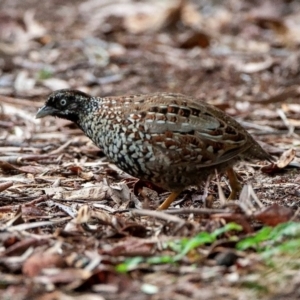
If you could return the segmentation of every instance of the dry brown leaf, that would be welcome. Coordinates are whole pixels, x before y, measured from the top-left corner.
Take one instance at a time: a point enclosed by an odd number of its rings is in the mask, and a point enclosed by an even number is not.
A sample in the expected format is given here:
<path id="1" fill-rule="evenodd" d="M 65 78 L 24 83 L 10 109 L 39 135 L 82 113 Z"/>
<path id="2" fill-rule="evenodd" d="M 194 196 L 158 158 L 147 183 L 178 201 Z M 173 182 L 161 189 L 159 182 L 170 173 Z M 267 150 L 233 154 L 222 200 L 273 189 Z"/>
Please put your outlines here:
<path id="1" fill-rule="evenodd" d="M 112 216 L 105 212 L 106 211 L 100 210 L 93 210 L 92 213 L 91 212 L 93 218 L 95 218 L 100 221 L 101 224 L 106 225 L 112 225 Z"/>
<path id="2" fill-rule="evenodd" d="M 290 208 L 282 206 L 277 205 L 279 204 L 274 204 L 269 207 L 266 208 L 261 211 L 254 214 L 254 218 L 264 224 L 271 226 L 275 226 L 281 223 L 287 222 L 290 221 L 294 214 L 293 210 Z"/>
<path id="3" fill-rule="evenodd" d="M 137 180 L 134 185 L 133 190 L 135 196 L 139 196 L 140 192 L 141 194 L 144 187 L 145 187 L 154 191 L 158 193 L 159 194 L 167 191 L 163 189 L 153 184 L 153 183 L 141 180 Z"/>
<path id="4" fill-rule="evenodd" d="M 109 254 L 113 256 L 117 256 L 121 255 L 128 256 L 135 256 L 139 255 L 144 256 L 151 256 L 154 248 L 156 244 L 156 242 L 151 240 L 145 239 L 141 239 L 134 237 L 127 237 L 127 238 L 115 244 L 111 249 L 103 251 L 105 252 L 103 253 Z"/>
<path id="5" fill-rule="evenodd" d="M 136 223 L 128 223 L 122 228 L 121 232 L 136 237 L 145 238 L 147 234 L 147 229 L 143 225 Z"/>
<path id="6" fill-rule="evenodd" d="M 22 216 L 27 216 L 25 217 L 31 216 L 29 217 L 36 216 L 43 216 L 44 214 L 43 210 L 42 210 L 39 208 L 33 205 L 28 206 L 24 206 L 23 204 L 22 209 Z"/>
<path id="7" fill-rule="evenodd" d="M 43 239 L 39 240 L 34 238 L 23 238 L 23 239 L 15 243 L 6 249 L 4 253 L 2 253 L 2 255 L 11 256 L 15 256 L 22 255 L 28 248 L 32 247 L 36 247 L 42 245 L 48 244 L 49 242 L 49 240 Z"/>
<path id="8" fill-rule="evenodd" d="M 68 166 L 67 169 L 68 169 L 73 173 L 77 175 L 81 173 L 83 171 L 81 167 L 77 165 L 70 165 L 72 166 Z"/>
<path id="9" fill-rule="evenodd" d="M 291 148 L 291 149 L 286 150 L 280 157 L 276 163 L 272 163 L 268 165 L 261 168 L 261 171 L 268 174 L 272 174 L 278 172 L 287 166 L 292 162 L 296 155 L 296 153 L 295 149 Z M 295 164 L 295 167 L 297 167 L 297 164 Z"/>
<path id="10" fill-rule="evenodd" d="M 16 167 L 12 165 L 7 162 L 3 161 L 0 161 L 0 169 L 1 169 L 5 172 L 18 171 L 16 172 L 21 173 L 24 171 L 21 171 Z"/>
<path id="11" fill-rule="evenodd" d="M 34 166 L 28 166 L 16 167 L 13 165 L 5 161 L 0 161 L 0 169 L 1 169 L 5 172 L 11 172 L 11 171 L 19 173 L 24 173 L 39 174 L 44 171 L 45 171 L 45 169 L 44 167 Z"/>
<path id="12" fill-rule="evenodd" d="M 35 279 L 36 282 L 40 282 L 44 284 L 49 284 L 51 283 L 55 284 L 62 283 L 66 284 L 67 283 L 71 283 L 87 279 L 91 276 L 91 272 L 89 271 L 78 269 L 72 268 L 68 268 L 66 269 L 57 269 L 56 272 L 57 273 L 51 272 L 48 276 L 46 270 L 44 271 L 44 275 L 38 276 Z"/>
<path id="13" fill-rule="evenodd" d="M 212 219 L 223 219 L 227 221 L 225 222 L 234 222 L 242 226 L 244 232 L 248 233 L 252 233 L 253 231 L 253 229 L 245 216 L 245 215 L 234 213 L 219 213 L 211 216 Z"/>
<path id="14" fill-rule="evenodd" d="M 34 254 L 27 259 L 24 264 L 22 270 L 23 274 L 27 276 L 32 277 L 36 276 L 41 273 L 42 270 L 46 268 L 59 268 L 63 267 L 65 263 L 64 260 L 61 255 L 53 253 L 40 253 L 40 252 Z"/>
<path id="15" fill-rule="evenodd" d="M 135 197 L 131 191 L 128 187 L 126 183 L 123 180 L 123 182 L 112 184 L 110 184 L 110 195 L 112 199 L 115 203 L 120 204 L 126 202 L 133 199 Z"/>
<path id="16" fill-rule="evenodd" d="M 89 201 L 96 200 L 101 201 L 99 200 L 108 199 L 110 196 L 110 189 L 107 185 L 102 182 L 96 184 L 92 187 L 84 187 L 78 190 L 68 191 L 59 192 L 55 194 L 54 199 L 79 200 L 77 199 L 89 199 Z"/>
<path id="17" fill-rule="evenodd" d="M 209 47 L 210 43 L 210 39 L 209 37 L 206 33 L 198 31 L 193 30 L 190 32 L 183 33 L 185 34 L 181 36 L 179 42 L 179 47 L 184 49 L 188 49 L 196 47 L 205 48 Z"/>
<path id="18" fill-rule="evenodd" d="M 273 174 L 279 171 L 280 170 L 277 165 L 276 163 L 272 163 L 266 166 L 263 166 L 261 169 L 262 172 L 268 174 Z"/>
<path id="19" fill-rule="evenodd" d="M 17 169 L 20 171 L 25 172 L 23 173 L 38 174 L 42 174 L 40 173 L 45 172 L 45 167 L 37 166 L 33 166 L 27 165 L 29 166 L 23 166 Z"/>

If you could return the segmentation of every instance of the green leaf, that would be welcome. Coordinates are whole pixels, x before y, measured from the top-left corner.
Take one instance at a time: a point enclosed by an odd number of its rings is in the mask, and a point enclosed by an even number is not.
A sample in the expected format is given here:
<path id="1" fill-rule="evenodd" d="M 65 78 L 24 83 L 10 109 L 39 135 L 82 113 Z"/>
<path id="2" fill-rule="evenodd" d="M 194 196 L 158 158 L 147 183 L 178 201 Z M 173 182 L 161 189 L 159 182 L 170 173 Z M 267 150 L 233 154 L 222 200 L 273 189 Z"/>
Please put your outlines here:
<path id="1" fill-rule="evenodd" d="M 160 264 L 173 263 L 174 261 L 174 257 L 168 255 L 165 255 L 161 256 L 155 256 L 147 259 L 147 263 L 152 264 Z"/>
<path id="2" fill-rule="evenodd" d="M 240 250 L 245 250 L 251 248 L 253 248 L 259 251 L 270 251 L 267 253 L 274 253 L 280 251 L 285 251 L 288 249 L 292 249 L 297 243 L 297 239 L 300 235 L 300 223 L 290 222 L 280 224 L 273 228 L 271 227 L 264 227 L 259 231 L 255 234 L 244 239 L 239 242 L 236 247 Z M 292 238 L 296 238 L 296 240 L 291 240 L 288 242 L 283 242 L 287 237 Z M 278 243 L 280 243 L 279 248 L 276 248 Z"/>
<path id="3" fill-rule="evenodd" d="M 245 250 L 251 248 L 258 249 L 261 242 L 268 240 L 272 231 L 272 228 L 270 227 L 264 227 L 254 235 L 248 237 L 244 239 L 237 243 L 236 247 L 240 250 Z"/>
<path id="4" fill-rule="evenodd" d="M 181 240 L 183 247 L 183 248 L 177 256 L 175 256 L 174 260 L 177 261 L 187 255 L 190 251 L 195 249 L 202 245 L 206 244 L 210 244 L 216 241 L 217 237 L 220 235 L 232 230 L 236 230 L 238 231 L 243 230 L 241 226 L 235 223 L 229 223 L 224 226 L 224 227 L 216 229 L 213 233 L 202 232 L 198 234 L 194 237 L 189 239 L 185 239 Z"/>
<path id="5" fill-rule="evenodd" d="M 143 262 L 144 258 L 139 256 L 131 258 L 125 260 L 123 263 L 119 264 L 115 267 L 115 270 L 120 273 L 126 273 L 134 269 L 142 262 Z"/>
<path id="6" fill-rule="evenodd" d="M 44 80 L 52 77 L 53 76 L 53 72 L 48 69 L 42 69 L 38 72 L 37 76 L 39 80 Z"/>
<path id="7" fill-rule="evenodd" d="M 219 228 L 215 230 L 212 234 L 213 237 L 216 238 L 220 235 L 226 233 L 226 232 L 235 230 L 236 231 L 240 231 L 242 230 L 242 226 L 239 225 L 235 223 L 232 222 L 227 224 L 223 227 Z"/>
<path id="8" fill-rule="evenodd" d="M 232 230 L 239 231 L 243 229 L 240 225 L 233 223 L 227 223 L 224 227 L 216 229 L 213 233 L 204 232 L 200 232 L 195 236 L 191 238 L 184 238 L 166 243 L 167 247 L 178 254 L 174 256 L 168 255 L 156 256 L 149 258 L 145 259 L 142 257 L 136 257 L 127 259 L 122 263 L 116 266 L 116 271 L 121 273 L 125 273 L 130 271 L 136 268 L 140 263 L 144 262 L 150 264 L 169 264 L 174 263 L 180 260 L 184 257 L 191 251 L 203 245 L 208 244 L 215 242 L 218 236 Z"/>

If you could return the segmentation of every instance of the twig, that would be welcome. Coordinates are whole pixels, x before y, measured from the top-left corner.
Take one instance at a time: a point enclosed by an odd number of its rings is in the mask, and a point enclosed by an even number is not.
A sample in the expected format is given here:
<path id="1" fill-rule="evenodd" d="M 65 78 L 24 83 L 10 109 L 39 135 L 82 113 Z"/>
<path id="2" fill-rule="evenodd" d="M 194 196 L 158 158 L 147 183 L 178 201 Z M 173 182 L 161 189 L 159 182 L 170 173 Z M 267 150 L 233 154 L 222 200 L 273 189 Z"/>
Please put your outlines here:
<path id="1" fill-rule="evenodd" d="M 164 220 L 168 222 L 172 222 L 177 223 L 177 224 L 173 230 L 173 234 L 176 234 L 186 223 L 186 221 L 178 217 L 172 216 L 166 213 L 161 211 L 157 211 L 141 209 L 137 210 L 136 209 L 131 211 L 132 215 L 137 215 L 154 217 L 155 218 Z"/>
<path id="2" fill-rule="evenodd" d="M 11 164 L 21 164 L 23 160 L 28 161 L 35 161 L 52 158 L 52 156 L 48 154 L 42 154 L 40 155 L 31 155 L 13 156 L 15 155 L 9 156 L 1 156 L 0 159 L 2 161 L 4 161 Z"/>
<path id="3" fill-rule="evenodd" d="M 225 209 L 218 209 L 200 208 L 181 208 L 177 209 L 170 209 L 163 211 L 167 214 L 175 215 L 180 214 L 199 214 L 208 215 L 218 213 L 229 213 L 232 211 Z"/>
<path id="4" fill-rule="evenodd" d="M 61 154 L 59 153 L 63 152 L 63 150 L 67 148 L 72 142 L 73 141 L 69 140 L 67 142 L 62 145 L 58 148 L 50 152 L 48 155 Z"/>
<path id="5" fill-rule="evenodd" d="M 220 182 L 219 174 L 218 173 L 216 168 L 215 171 L 215 172 L 217 180 L 217 184 L 219 197 L 221 205 L 224 206 L 226 203 L 226 198 L 222 189 Z"/>
<path id="6" fill-rule="evenodd" d="M 58 220 L 48 221 L 43 221 L 32 223 L 26 223 L 13 226 L 6 228 L 5 229 L 10 232 L 18 231 L 22 231 L 35 228 L 47 226 L 52 226 L 52 225 L 61 223 L 69 220 L 73 218 L 69 217 L 65 217 Z M 2 229 L 3 231 L 3 228 Z"/>
<path id="7" fill-rule="evenodd" d="M 288 128 L 288 136 L 292 136 L 294 132 L 295 127 L 293 126 L 287 118 L 283 110 L 282 109 L 278 109 L 276 110 L 278 114 L 287 128 Z"/>
<path id="8" fill-rule="evenodd" d="M 172 222 L 181 223 L 185 223 L 185 221 L 178 217 L 172 216 L 165 212 L 159 211 L 150 210 L 142 209 L 136 210 L 138 209 L 133 209 L 135 210 L 131 210 L 132 215 L 137 216 L 148 216 L 167 221 Z"/>
<path id="9" fill-rule="evenodd" d="M 290 220 L 291 221 L 295 221 L 295 219 L 299 216 L 300 212 L 300 208 L 299 207 L 293 216 Z"/>

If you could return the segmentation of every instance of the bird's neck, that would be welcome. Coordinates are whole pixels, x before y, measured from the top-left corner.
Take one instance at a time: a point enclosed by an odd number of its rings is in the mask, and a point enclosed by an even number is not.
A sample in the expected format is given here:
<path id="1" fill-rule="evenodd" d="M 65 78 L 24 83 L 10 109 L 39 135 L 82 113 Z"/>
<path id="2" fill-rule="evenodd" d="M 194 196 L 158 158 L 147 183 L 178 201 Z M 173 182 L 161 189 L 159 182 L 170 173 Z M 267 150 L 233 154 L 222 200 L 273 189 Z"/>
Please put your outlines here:
<path id="1" fill-rule="evenodd" d="M 103 108 L 102 99 L 100 98 L 91 98 L 91 99 L 79 108 L 77 114 L 72 121 L 77 124 L 78 127 L 91 139 L 95 142 L 95 131 L 99 130 L 101 127 L 101 121 L 103 112 Z"/>

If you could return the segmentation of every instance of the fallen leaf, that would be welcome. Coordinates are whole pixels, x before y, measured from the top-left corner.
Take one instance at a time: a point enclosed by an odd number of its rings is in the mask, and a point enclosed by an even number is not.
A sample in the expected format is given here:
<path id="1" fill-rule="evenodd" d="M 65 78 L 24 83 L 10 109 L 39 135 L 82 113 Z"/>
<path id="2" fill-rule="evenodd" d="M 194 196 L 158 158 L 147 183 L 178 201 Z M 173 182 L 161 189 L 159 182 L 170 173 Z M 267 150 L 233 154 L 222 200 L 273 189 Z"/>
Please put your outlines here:
<path id="1" fill-rule="evenodd" d="M 71 165 L 73 166 L 68 166 L 68 169 L 73 173 L 77 175 L 81 173 L 82 172 L 82 168 L 81 167 L 76 165 Z"/>
<path id="2" fill-rule="evenodd" d="M 134 195 L 137 196 L 141 193 L 144 187 L 148 188 L 155 191 L 160 194 L 161 193 L 166 192 L 166 190 L 159 187 L 150 182 L 141 180 L 139 180 L 135 182 L 133 189 Z"/>
<path id="3" fill-rule="evenodd" d="M 210 39 L 209 37 L 205 32 L 195 31 L 194 30 L 188 33 L 184 33 L 180 38 L 179 44 L 180 48 L 186 49 L 190 49 L 194 47 L 206 48 L 209 47 L 210 43 Z"/>
<path id="4" fill-rule="evenodd" d="M 248 233 L 252 233 L 253 231 L 253 229 L 247 219 L 245 215 L 234 213 L 219 213 L 211 216 L 211 219 L 223 219 L 227 221 L 225 222 L 234 222 L 242 226 L 244 232 Z"/>
<path id="5" fill-rule="evenodd" d="M 31 277 L 33 277 L 39 274 L 43 269 L 48 268 L 55 268 L 53 267 L 59 268 L 63 267 L 65 263 L 64 264 L 64 259 L 59 254 L 51 253 L 43 253 L 39 252 L 34 254 L 27 259 L 24 264 L 22 270 L 24 275 Z"/>
<path id="6" fill-rule="evenodd" d="M 292 148 L 290 149 L 289 149 L 282 154 L 277 163 L 278 168 L 282 169 L 283 168 L 287 166 L 290 162 L 292 162 L 295 157 L 296 153 L 296 150 Z"/>
<path id="7" fill-rule="evenodd" d="M 92 210 L 92 214 L 91 212 L 93 218 L 95 218 L 100 221 L 101 224 L 106 225 L 112 225 L 112 216 L 105 212 L 106 211 L 100 210 L 94 210 L 93 212 Z"/>
<path id="8" fill-rule="evenodd" d="M 17 168 L 9 163 L 4 161 L 0 161 L 0 170 L 1 168 L 4 172 L 17 171 L 18 173 L 22 173 L 22 171 L 21 171 Z"/>
<path id="9" fill-rule="evenodd" d="M 0 183 L 0 192 L 4 191 L 5 190 L 13 185 L 13 182 L 11 181 L 8 182 Z"/>
<path id="10" fill-rule="evenodd" d="M 274 204 L 266 208 L 261 211 L 254 214 L 254 218 L 259 221 L 267 225 L 271 226 L 275 226 L 281 223 L 287 222 L 288 221 L 293 217 L 294 213 L 292 209 L 287 207 L 281 206 L 278 205 L 278 204 Z"/>
<path id="11" fill-rule="evenodd" d="M 272 66 L 274 62 L 272 58 L 268 58 L 264 61 L 260 62 L 255 62 L 238 64 L 236 67 L 237 70 L 241 72 L 250 74 L 262 71 L 268 69 Z"/>
<path id="12" fill-rule="evenodd" d="M 29 166 L 23 166 L 17 169 L 20 171 L 25 173 L 36 174 L 40 174 L 45 171 L 45 167 L 37 166 L 31 166 L 27 165 Z"/>
<path id="13" fill-rule="evenodd" d="M 130 223 L 128 224 L 122 228 L 121 233 L 125 233 L 130 235 L 133 236 L 142 238 L 146 237 L 147 233 L 147 229 L 143 225 L 136 223 Z"/>

